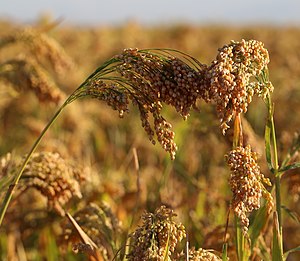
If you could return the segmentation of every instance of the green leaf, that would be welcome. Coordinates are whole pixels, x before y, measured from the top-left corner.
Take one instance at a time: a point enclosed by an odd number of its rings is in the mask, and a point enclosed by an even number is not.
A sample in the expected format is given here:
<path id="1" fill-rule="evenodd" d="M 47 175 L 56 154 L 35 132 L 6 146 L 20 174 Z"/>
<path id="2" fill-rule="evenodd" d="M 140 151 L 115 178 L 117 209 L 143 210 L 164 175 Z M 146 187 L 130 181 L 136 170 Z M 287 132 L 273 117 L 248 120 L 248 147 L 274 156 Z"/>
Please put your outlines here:
<path id="1" fill-rule="evenodd" d="M 253 250 L 254 246 L 255 246 L 260 234 L 266 223 L 268 219 L 268 217 L 266 205 L 264 205 L 256 212 L 252 219 L 253 220 L 252 224 L 250 220 L 250 222 L 249 231 L 248 231 L 251 242 L 251 250 Z"/>
<path id="2" fill-rule="evenodd" d="M 222 249 L 222 261 L 228 261 L 229 259 L 228 260 L 227 247 L 227 243 L 224 243 Z"/>
<path id="3" fill-rule="evenodd" d="M 271 119 L 272 115 L 270 115 L 271 113 L 271 109 L 269 109 L 269 114 L 266 125 L 265 130 L 265 148 L 266 158 L 269 170 L 273 173 L 272 159 L 271 154 Z"/>
<path id="4" fill-rule="evenodd" d="M 299 224 L 300 224 L 300 218 L 298 214 L 299 213 L 295 213 L 297 212 L 291 210 L 285 206 L 282 205 L 281 208 L 286 211 L 287 214 L 295 221 Z"/>
<path id="5" fill-rule="evenodd" d="M 283 172 L 293 169 L 300 168 L 300 162 L 296 162 L 296 163 L 291 164 L 283 167 L 279 169 L 279 172 Z"/>
<path id="6" fill-rule="evenodd" d="M 288 255 L 295 252 L 299 252 L 300 250 L 300 246 L 297 247 L 292 249 L 291 249 L 284 253 L 284 259 L 287 259 Z"/>
<path id="7" fill-rule="evenodd" d="M 279 229 L 279 225 L 277 212 L 274 213 L 273 222 L 273 233 L 272 252 L 272 261 L 281 261 L 285 260 L 283 258 L 282 241 L 281 234 Z"/>

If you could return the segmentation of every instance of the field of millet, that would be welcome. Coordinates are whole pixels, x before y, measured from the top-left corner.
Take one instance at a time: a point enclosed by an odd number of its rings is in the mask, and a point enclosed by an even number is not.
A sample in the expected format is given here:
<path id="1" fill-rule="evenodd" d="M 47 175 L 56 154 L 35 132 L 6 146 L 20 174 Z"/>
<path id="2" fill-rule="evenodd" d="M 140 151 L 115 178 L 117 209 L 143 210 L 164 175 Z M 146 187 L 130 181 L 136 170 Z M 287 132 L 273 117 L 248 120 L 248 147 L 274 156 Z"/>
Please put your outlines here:
<path id="1" fill-rule="evenodd" d="M 300 177 L 298 168 L 287 168 L 278 179 L 274 174 L 275 164 L 270 168 L 270 162 L 283 166 L 299 161 L 300 135 L 300 29 L 288 27 L 244 27 L 200 26 L 180 24 L 170 26 L 146 27 L 134 22 L 129 22 L 122 26 L 76 27 L 40 22 L 30 28 L 2 20 L 0 27 L 0 204 L 4 203 L 9 186 L 16 176 L 31 148 L 59 107 L 98 67 L 110 60 L 107 71 L 119 73 L 119 78 L 113 78 L 118 84 L 109 86 L 107 93 L 97 93 L 105 84 L 92 78 L 86 83 L 87 91 L 77 93 L 51 126 L 28 162 L 16 187 L 0 228 L 0 260 L 226 260 L 225 254 L 232 260 L 300 260 L 297 252 L 279 259 L 274 240 L 274 234 L 278 233 L 283 243 L 283 253 L 300 245 Z M 233 56 L 241 51 L 237 48 L 244 48 L 247 55 L 239 56 L 239 66 L 258 49 L 262 55 L 268 50 L 270 62 L 268 66 L 269 78 L 274 88 L 272 95 L 272 112 L 268 112 L 266 95 L 254 90 L 255 97 L 247 100 L 247 112 L 238 110 L 240 106 L 225 95 L 215 97 L 211 90 L 200 95 L 200 90 L 219 68 L 217 55 L 232 51 Z M 259 206 L 251 206 L 241 214 L 233 207 L 237 204 L 235 174 L 243 172 L 234 166 L 245 159 L 250 161 L 250 172 L 258 173 L 259 195 L 252 190 L 247 198 L 258 196 Z M 172 68 L 172 75 L 184 80 L 181 76 L 188 71 L 191 78 L 199 81 L 195 92 L 202 97 L 192 100 L 193 93 L 185 93 L 186 100 L 176 88 L 170 93 L 151 96 L 150 83 L 162 71 L 167 78 Z M 269 116 L 274 112 L 277 151 L 267 158 Z M 278 201 L 274 185 L 280 179 L 280 208 L 273 206 L 270 197 Z M 220 100 L 229 98 L 233 121 L 221 109 L 226 106 Z M 219 121 L 226 119 L 230 127 L 223 136 Z M 260 73 L 256 59 L 250 73 L 255 72 L 259 82 Z M 279 226 L 283 231 L 277 231 L 275 209 L 280 212 Z M 242 74 L 237 69 L 232 74 L 243 82 Z M 146 49 L 145 53 L 130 49 L 124 52 L 126 48 Z M 141 73 L 147 73 L 143 81 L 139 81 Z M 181 61 L 195 65 L 196 69 L 187 66 Z M 181 52 L 162 51 L 163 47 Z M 171 159 L 175 152 L 175 141 L 177 148 L 175 159 Z M 145 88 L 135 89 L 137 84 Z M 240 244 L 239 237 L 246 241 Z M 201 71 L 208 73 L 202 77 Z M 255 44 L 262 42 L 264 47 Z M 105 72 L 101 77 L 106 80 Z M 252 39 L 257 41 L 250 45 Z M 156 48 L 161 50 L 147 51 Z M 269 185 L 261 185 L 263 181 Z"/>

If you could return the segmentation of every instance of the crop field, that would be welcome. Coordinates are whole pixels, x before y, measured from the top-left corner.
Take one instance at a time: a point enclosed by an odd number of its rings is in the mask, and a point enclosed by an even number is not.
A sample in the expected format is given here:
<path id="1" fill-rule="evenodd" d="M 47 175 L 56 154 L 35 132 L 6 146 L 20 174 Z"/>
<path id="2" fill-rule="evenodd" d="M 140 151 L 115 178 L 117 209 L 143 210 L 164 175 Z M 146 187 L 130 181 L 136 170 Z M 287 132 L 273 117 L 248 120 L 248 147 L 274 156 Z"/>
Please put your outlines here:
<path id="1" fill-rule="evenodd" d="M 282 260 L 295 261 L 300 259 L 300 156 L 300 27 L 242 27 L 202 26 L 179 24 L 148 27 L 131 21 L 121 26 L 75 27 L 49 21 L 42 20 L 29 27 L 0 20 L 0 261 L 49 260 L 104 260 L 191 260 Z"/>

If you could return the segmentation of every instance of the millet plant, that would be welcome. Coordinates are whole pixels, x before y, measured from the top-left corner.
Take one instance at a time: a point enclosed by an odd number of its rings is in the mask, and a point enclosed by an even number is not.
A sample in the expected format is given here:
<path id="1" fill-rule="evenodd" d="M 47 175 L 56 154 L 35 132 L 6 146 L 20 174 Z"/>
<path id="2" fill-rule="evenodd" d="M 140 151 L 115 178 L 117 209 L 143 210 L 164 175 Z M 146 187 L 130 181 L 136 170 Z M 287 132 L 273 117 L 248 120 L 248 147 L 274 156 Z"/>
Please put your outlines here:
<path id="1" fill-rule="evenodd" d="M 37 153 L 35 150 L 48 130 L 68 105 L 80 98 L 93 98 L 104 102 L 118 112 L 120 117 L 125 117 L 128 112 L 130 102 L 139 109 L 141 125 L 154 145 L 157 141 L 169 155 L 171 159 L 175 159 L 177 147 L 174 141 L 175 134 L 170 123 L 163 117 L 163 106 L 168 105 L 174 108 L 186 121 L 191 110 L 197 109 L 198 101 L 204 101 L 215 106 L 222 134 L 227 135 L 229 127 L 233 128 L 232 148 L 224 157 L 230 171 L 229 185 L 232 192 L 232 197 L 228 216 L 223 218 L 227 225 L 233 223 L 235 228 L 236 257 L 238 261 L 253 260 L 257 254 L 254 250 L 268 220 L 273 219 L 272 253 L 261 253 L 259 257 L 265 260 L 286 260 L 288 254 L 299 249 L 295 248 L 284 253 L 283 248 L 281 194 L 280 183 L 283 172 L 300 167 L 300 163 L 290 163 L 292 156 L 300 146 L 296 144 L 281 164 L 278 159 L 274 119 L 274 105 L 271 99 L 273 87 L 269 79 L 268 69 L 269 57 L 267 50 L 261 42 L 254 40 L 243 40 L 239 42 L 233 41 L 219 49 L 217 56 L 210 65 L 203 64 L 196 59 L 180 51 L 169 49 L 128 49 L 106 61 L 79 86 L 63 103 L 46 126 L 22 161 L 17 163 L 12 160 L 9 153 L 1 162 L 2 189 L 7 186 L 6 195 L 1 199 L 0 220 L 1 225 L 14 194 L 24 193 L 31 186 L 40 191 L 48 199 L 48 205 L 70 221 L 64 232 L 66 241 L 78 234 L 81 242 L 74 244 L 74 250 L 85 252 L 93 260 L 113 260 L 125 258 L 129 260 L 227 260 L 227 240 L 225 231 L 222 253 L 216 253 L 212 250 L 198 249 L 189 246 L 188 239 L 185 249 L 180 249 L 178 243 L 186 237 L 185 226 L 174 221 L 175 213 L 164 205 L 152 213 L 145 213 L 142 217 L 142 225 L 130 234 L 123 245 L 116 242 L 120 225 L 107 206 L 98 206 L 92 204 L 72 215 L 65 210 L 65 204 L 73 197 L 82 197 L 80 190 L 80 180 L 84 179 L 83 170 L 62 158 L 59 154 L 46 152 Z M 50 84 L 36 60 L 19 58 L 0 63 L 0 77 L 20 88 L 24 86 L 35 91 L 40 99 L 51 99 L 57 102 L 65 96 Z M 265 151 L 267 163 L 271 174 L 271 180 L 262 175 L 258 161 L 258 155 L 244 140 L 242 117 L 247 111 L 254 96 L 262 97 L 268 113 L 265 128 Z M 0 48 L 16 41 L 30 41 L 34 48 L 54 62 L 54 69 L 60 70 L 58 48 L 42 34 L 26 31 L 1 40 Z M 53 51 L 48 53 L 44 46 L 51 46 Z M 12 180 L 6 178 L 12 172 L 14 176 Z M 234 213 L 234 220 L 230 219 L 230 212 Z M 254 213 L 250 222 L 249 217 L 250 213 Z"/>

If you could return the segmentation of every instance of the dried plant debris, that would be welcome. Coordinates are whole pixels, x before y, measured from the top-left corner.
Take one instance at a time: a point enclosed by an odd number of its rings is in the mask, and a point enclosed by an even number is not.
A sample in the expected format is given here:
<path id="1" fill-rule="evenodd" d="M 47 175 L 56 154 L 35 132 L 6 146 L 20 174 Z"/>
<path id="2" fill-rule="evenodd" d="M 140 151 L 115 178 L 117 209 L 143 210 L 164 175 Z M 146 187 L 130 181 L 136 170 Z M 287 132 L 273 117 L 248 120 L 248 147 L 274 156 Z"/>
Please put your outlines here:
<path id="1" fill-rule="evenodd" d="M 0 195 L 4 190 L 12 181 L 14 177 L 14 173 L 16 162 L 15 164 L 14 158 L 11 153 L 8 153 L 0 157 Z"/>
<path id="2" fill-rule="evenodd" d="M 120 236 L 121 230 L 120 222 L 107 204 L 103 203 L 100 205 L 93 203 L 91 203 L 85 207 L 74 214 L 74 218 L 78 224 L 82 229 L 91 239 L 98 247 L 97 251 L 99 251 L 104 259 L 105 260 L 112 260 L 114 254 L 113 250 L 117 249 L 116 248 L 116 242 L 118 237 Z M 82 242 L 78 243 L 79 239 L 80 240 L 77 233 L 69 223 L 64 226 L 64 232 L 63 234 L 64 240 L 73 242 L 75 249 L 79 251 L 78 246 L 82 246 Z"/>
<path id="3" fill-rule="evenodd" d="M 185 229 L 183 225 L 174 221 L 174 218 L 176 215 L 172 210 L 164 206 L 159 207 L 161 208 L 156 209 L 155 213 L 144 213 L 142 217 L 143 222 L 141 226 L 135 231 L 130 235 L 130 248 L 129 252 L 127 256 L 128 260 L 132 261 L 161 260 L 172 260 L 172 255 L 175 251 L 177 245 L 185 236 Z"/>
<path id="4" fill-rule="evenodd" d="M 12 87 L 19 92 L 33 91 L 39 100 L 43 102 L 53 102 L 58 103 L 61 99 L 65 97 L 64 93 L 60 90 L 48 75 L 46 71 L 38 64 L 34 60 L 27 58 L 29 59 L 15 59 L 7 61 L 1 65 L 0 76 L 0 82 L 3 81 L 7 84 L 8 82 Z"/>
<path id="5" fill-rule="evenodd" d="M 270 181 L 261 173 L 260 168 L 257 162 L 257 153 L 253 152 L 250 145 L 244 147 L 238 147 L 230 152 L 226 157 L 227 163 L 231 170 L 231 174 L 229 182 L 233 197 L 231 204 L 231 206 L 234 212 L 240 220 L 244 233 L 247 234 L 249 224 L 248 213 L 260 208 L 260 201 L 263 196 L 266 200 L 269 214 L 273 208 L 274 203 L 271 194 L 265 189 L 264 184 L 271 186 Z"/>

